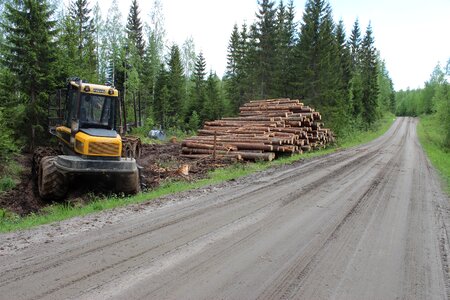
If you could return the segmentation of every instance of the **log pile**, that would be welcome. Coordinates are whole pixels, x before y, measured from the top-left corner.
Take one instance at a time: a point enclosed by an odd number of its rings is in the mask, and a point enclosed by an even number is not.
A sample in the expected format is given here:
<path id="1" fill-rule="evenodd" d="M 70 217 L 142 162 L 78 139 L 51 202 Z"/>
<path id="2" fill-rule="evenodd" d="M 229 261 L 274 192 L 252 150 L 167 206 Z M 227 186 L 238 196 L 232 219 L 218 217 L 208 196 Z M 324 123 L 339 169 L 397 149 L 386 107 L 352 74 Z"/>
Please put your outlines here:
<path id="1" fill-rule="evenodd" d="M 295 154 L 321 148 L 334 141 L 334 136 L 331 130 L 323 127 L 320 113 L 302 103 L 298 100 L 291 100 L 287 98 L 283 99 L 255 100 L 245 104 L 240 109 L 239 117 L 224 118 L 220 120 L 205 122 L 203 129 L 198 131 L 198 136 L 187 138 L 182 143 L 182 150 L 183 156 L 191 158 L 198 158 L 210 156 L 225 156 L 248 160 L 263 160 L 270 161 L 282 154 Z"/>

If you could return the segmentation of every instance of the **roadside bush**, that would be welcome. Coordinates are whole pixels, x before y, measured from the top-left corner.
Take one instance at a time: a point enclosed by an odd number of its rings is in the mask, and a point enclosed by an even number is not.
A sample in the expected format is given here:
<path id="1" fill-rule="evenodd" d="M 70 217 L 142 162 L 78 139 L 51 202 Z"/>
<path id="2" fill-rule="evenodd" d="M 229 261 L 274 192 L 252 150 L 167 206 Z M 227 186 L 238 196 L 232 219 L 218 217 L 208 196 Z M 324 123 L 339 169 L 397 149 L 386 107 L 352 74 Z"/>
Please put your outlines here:
<path id="1" fill-rule="evenodd" d="M 9 176 L 5 176 L 1 178 L 0 179 L 0 192 L 6 191 L 11 189 L 15 187 L 16 184 L 14 180 Z"/>
<path id="2" fill-rule="evenodd" d="M 441 85 L 438 89 L 434 98 L 434 100 L 437 104 L 437 117 L 440 122 L 440 126 L 442 129 L 442 135 L 443 139 L 442 144 L 443 147 L 447 152 L 450 151 L 450 84 L 446 82 Z"/>

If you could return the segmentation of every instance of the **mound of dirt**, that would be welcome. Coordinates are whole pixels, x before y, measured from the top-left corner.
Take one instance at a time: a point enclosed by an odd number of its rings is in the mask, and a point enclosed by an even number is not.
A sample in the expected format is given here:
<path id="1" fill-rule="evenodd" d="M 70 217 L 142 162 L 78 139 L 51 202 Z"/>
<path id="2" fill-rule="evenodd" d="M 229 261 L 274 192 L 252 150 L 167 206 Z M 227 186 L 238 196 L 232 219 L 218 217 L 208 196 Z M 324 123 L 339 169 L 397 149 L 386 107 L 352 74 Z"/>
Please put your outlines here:
<path id="1" fill-rule="evenodd" d="M 144 190 L 150 190 L 156 188 L 163 182 L 167 180 L 184 180 L 191 181 L 204 178 L 210 170 L 230 164 L 230 160 L 224 160 L 208 158 L 204 158 L 195 160 L 187 158 L 181 157 L 181 145 L 175 142 L 162 144 L 143 144 L 141 156 L 137 161 L 141 169 L 142 186 Z M 39 213 L 42 209 L 51 204 L 42 200 L 38 194 L 36 183 L 32 174 L 32 162 L 33 156 L 30 154 L 23 154 L 16 159 L 22 165 L 23 169 L 18 185 L 13 189 L 0 195 L 0 208 L 13 212 L 21 216 L 27 215 L 31 213 Z M 98 180 L 98 177 L 87 176 L 83 177 L 77 177 L 76 186 L 73 182 L 69 187 L 69 191 L 66 201 L 73 205 L 81 205 L 87 203 L 96 197 L 110 195 L 112 190 L 110 180 Z"/>

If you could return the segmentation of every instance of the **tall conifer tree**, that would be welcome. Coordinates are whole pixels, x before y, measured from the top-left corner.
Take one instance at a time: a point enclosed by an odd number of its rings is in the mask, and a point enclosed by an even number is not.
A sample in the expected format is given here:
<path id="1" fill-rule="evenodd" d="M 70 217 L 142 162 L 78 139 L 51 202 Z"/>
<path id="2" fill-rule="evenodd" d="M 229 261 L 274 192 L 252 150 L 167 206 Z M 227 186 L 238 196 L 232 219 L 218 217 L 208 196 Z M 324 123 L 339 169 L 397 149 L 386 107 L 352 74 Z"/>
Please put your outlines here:
<path id="1" fill-rule="evenodd" d="M 332 105 L 335 98 L 335 87 L 337 83 L 336 69 L 338 54 L 334 34 L 334 23 L 332 19 L 332 14 L 330 4 L 323 0 L 307 0 L 300 33 L 300 39 L 296 48 L 297 72 L 298 81 L 297 84 L 300 94 L 306 101 L 311 103 L 320 109 L 324 106 Z"/>
<path id="2" fill-rule="evenodd" d="M 129 41 L 135 46 L 141 58 L 143 58 L 145 50 L 145 45 L 142 28 L 143 30 L 142 22 L 139 16 L 140 11 L 138 5 L 137 0 L 133 0 L 130 9 L 127 22 L 126 29 Z"/>
<path id="3" fill-rule="evenodd" d="M 170 55 L 168 63 L 169 67 L 168 78 L 168 85 L 170 101 L 169 106 L 169 114 L 174 118 L 170 121 L 170 125 L 172 126 L 181 121 L 184 114 L 185 108 L 185 90 L 184 86 L 185 82 L 184 73 L 183 67 L 181 61 L 181 56 L 179 48 L 177 45 L 173 45 L 170 51 Z"/>
<path id="4" fill-rule="evenodd" d="M 191 99 L 192 102 L 190 111 L 196 111 L 199 115 L 201 121 L 203 122 L 207 116 L 204 115 L 205 111 L 204 108 L 206 100 L 206 93 L 205 89 L 206 89 L 205 83 L 206 69 L 206 62 L 202 52 L 200 52 L 197 57 L 194 70 L 193 78 L 192 78 L 194 85 L 192 86 Z"/>
<path id="5" fill-rule="evenodd" d="M 362 89 L 363 97 L 362 114 L 363 120 L 369 128 L 373 124 L 378 117 L 377 113 L 378 105 L 378 101 L 377 103 L 379 89 L 378 84 L 378 71 L 376 50 L 374 43 L 372 28 L 369 22 L 362 44 L 361 55 L 361 62 L 362 70 L 361 74 L 362 80 Z"/>
<path id="6" fill-rule="evenodd" d="M 86 78 L 86 79 L 96 81 L 96 67 L 97 65 L 95 51 L 96 47 L 94 34 L 95 30 L 93 19 L 91 16 L 91 10 L 88 6 L 88 0 L 73 0 L 69 8 L 69 14 L 75 25 L 77 32 L 76 40 L 78 45 L 78 52 L 76 57 L 74 58 L 80 67 L 80 72 L 83 74 L 77 74 Z"/>
<path id="7" fill-rule="evenodd" d="M 56 23 L 52 18 L 52 14 L 48 2 L 44 0 L 24 0 L 20 1 L 16 0 L 11 3 L 6 5 L 5 19 L 8 21 L 4 23 L 6 35 L 5 40 L 5 46 L 6 50 L 3 57 L 3 62 L 8 68 L 17 82 L 19 90 L 25 94 L 27 102 L 24 124 L 27 129 L 29 139 L 28 141 L 31 148 L 37 143 L 42 142 L 37 140 L 45 131 L 46 122 L 45 115 L 46 100 L 48 100 L 48 95 L 55 87 L 53 72 L 55 57 L 55 50 L 54 40 Z"/>
<path id="8" fill-rule="evenodd" d="M 267 98 L 276 95 L 276 83 L 274 81 L 275 75 L 275 63 L 277 39 L 276 22 L 276 10 L 274 7 L 275 2 L 268 0 L 258 1 L 259 7 L 258 13 L 256 14 L 257 20 L 256 25 L 257 53 L 256 70 L 257 74 L 256 74 L 258 89 L 258 98 Z"/>

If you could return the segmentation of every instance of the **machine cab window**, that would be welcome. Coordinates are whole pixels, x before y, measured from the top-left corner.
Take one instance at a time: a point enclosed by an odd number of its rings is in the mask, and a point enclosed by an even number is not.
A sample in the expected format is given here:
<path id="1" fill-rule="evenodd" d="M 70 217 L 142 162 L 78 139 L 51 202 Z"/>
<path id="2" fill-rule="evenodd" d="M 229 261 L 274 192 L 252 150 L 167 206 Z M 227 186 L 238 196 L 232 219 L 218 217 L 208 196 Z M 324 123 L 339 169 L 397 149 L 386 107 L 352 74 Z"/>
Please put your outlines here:
<path id="1" fill-rule="evenodd" d="M 81 128 L 97 128 L 114 129 L 114 117 L 115 101 L 110 97 L 105 96 L 101 95 L 89 94 L 81 93 L 80 102 L 80 114 L 79 119 Z"/>

